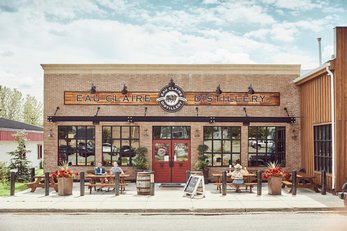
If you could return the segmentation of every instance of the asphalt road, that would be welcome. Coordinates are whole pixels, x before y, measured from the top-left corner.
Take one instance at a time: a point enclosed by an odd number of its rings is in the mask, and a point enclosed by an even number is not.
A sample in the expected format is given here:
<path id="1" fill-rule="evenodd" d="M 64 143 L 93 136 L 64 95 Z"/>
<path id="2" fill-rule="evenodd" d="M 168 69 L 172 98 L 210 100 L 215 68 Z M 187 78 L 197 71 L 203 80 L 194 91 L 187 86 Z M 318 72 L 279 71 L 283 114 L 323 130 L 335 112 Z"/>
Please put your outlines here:
<path id="1" fill-rule="evenodd" d="M 99 214 L 37 214 L 33 215 L 29 214 L 0 214 L 0 231 L 6 231 L 19 230 L 24 231 L 28 230 L 47 231 L 57 230 L 62 231 L 71 230 L 75 231 L 100 230 L 118 230 L 125 231 L 129 230 L 134 231 L 140 230 L 153 231 L 179 231 L 183 230 L 198 231 L 230 230 L 245 231 L 265 230 L 294 231 L 343 231 L 347 230 L 347 213 L 341 214 L 323 213 L 307 214 L 282 213 L 254 214 L 216 215 L 211 216 L 195 215 L 149 215 L 131 214 L 127 215 L 111 214 Z"/>

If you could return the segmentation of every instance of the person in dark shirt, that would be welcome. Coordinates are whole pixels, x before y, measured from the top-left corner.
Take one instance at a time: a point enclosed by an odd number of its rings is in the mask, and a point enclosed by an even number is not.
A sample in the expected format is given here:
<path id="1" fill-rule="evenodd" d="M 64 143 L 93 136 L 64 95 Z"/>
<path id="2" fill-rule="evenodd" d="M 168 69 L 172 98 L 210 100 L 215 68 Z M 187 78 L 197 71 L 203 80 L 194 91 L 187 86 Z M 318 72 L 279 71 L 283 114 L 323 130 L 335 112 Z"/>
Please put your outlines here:
<path id="1" fill-rule="evenodd" d="M 104 166 L 103 167 L 101 162 L 98 162 L 97 165 L 97 167 L 95 167 L 95 175 L 99 175 L 106 174 L 106 169 Z"/>

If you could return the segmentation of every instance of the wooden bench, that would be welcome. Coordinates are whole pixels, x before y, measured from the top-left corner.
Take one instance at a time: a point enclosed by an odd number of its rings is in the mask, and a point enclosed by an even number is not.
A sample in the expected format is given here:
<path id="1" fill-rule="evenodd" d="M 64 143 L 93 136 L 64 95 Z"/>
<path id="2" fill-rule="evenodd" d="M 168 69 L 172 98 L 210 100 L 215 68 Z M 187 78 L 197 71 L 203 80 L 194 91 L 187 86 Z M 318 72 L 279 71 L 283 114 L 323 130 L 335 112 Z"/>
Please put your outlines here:
<path id="1" fill-rule="evenodd" d="M 114 183 L 87 183 L 85 184 L 84 185 L 84 186 L 89 188 L 90 192 L 91 195 L 92 191 L 93 186 L 94 188 L 99 187 L 102 189 L 104 187 L 113 187 L 114 189 L 115 185 Z M 121 183 L 119 184 L 120 188 L 120 189 L 121 194 L 124 190 L 125 192 L 125 186 L 127 186 L 127 183 Z"/>
<path id="2" fill-rule="evenodd" d="M 257 185 L 257 183 L 246 182 L 242 184 L 236 184 L 230 183 L 226 184 L 229 185 L 231 187 L 237 188 L 238 185 L 240 187 L 238 188 L 245 187 L 245 190 L 248 190 L 248 186 L 249 188 L 250 193 L 254 192 L 252 191 L 253 187 Z"/>
<path id="3" fill-rule="evenodd" d="M 31 189 L 31 192 L 35 192 L 38 187 L 43 188 L 45 187 L 44 180 L 44 176 L 38 176 L 35 181 L 27 183 L 26 184 L 27 187 Z M 58 191 L 58 185 L 55 181 L 53 177 L 50 177 L 49 180 L 49 187 L 55 188 L 54 189 L 57 193 Z"/>
<path id="4" fill-rule="evenodd" d="M 293 187 L 292 186 L 292 182 L 287 180 L 283 180 L 285 181 L 282 181 L 282 188 L 285 188 L 287 186 L 289 188 Z"/>

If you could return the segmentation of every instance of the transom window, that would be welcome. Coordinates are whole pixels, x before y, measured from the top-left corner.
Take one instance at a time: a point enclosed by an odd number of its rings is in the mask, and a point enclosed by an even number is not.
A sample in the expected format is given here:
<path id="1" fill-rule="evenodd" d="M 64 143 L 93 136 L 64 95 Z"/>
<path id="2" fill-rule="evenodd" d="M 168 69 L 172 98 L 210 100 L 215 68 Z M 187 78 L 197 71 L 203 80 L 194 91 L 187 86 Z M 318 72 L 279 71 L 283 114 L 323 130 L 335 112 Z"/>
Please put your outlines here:
<path id="1" fill-rule="evenodd" d="M 114 162 L 118 162 L 119 165 L 124 166 L 132 166 L 132 160 L 135 156 L 135 151 L 140 145 L 140 138 L 139 126 L 103 126 L 102 137 L 103 142 L 102 147 L 102 156 L 103 164 L 109 166 Z"/>
<path id="2" fill-rule="evenodd" d="M 268 162 L 276 162 L 281 165 L 285 167 L 285 127 L 271 127 L 249 126 L 248 147 L 248 156 L 249 154 L 248 166 L 266 166 Z"/>
<path id="3" fill-rule="evenodd" d="M 213 126 L 215 127 L 210 126 L 206 126 L 203 133 L 204 139 L 204 144 L 207 145 L 208 149 L 205 153 L 207 157 L 208 162 L 209 166 L 226 166 L 233 165 L 237 163 L 241 163 L 241 127 L 229 127 Z"/>
<path id="4" fill-rule="evenodd" d="M 65 162 L 73 166 L 77 166 L 94 165 L 95 159 L 95 130 L 94 126 L 58 126 L 58 166 Z"/>
<path id="5" fill-rule="evenodd" d="M 332 150 L 331 129 L 331 125 L 321 125 L 317 126 L 314 126 L 314 170 L 317 171 L 321 171 L 324 169 L 329 173 L 333 172 L 332 171 Z"/>
<path id="6" fill-rule="evenodd" d="M 173 140 L 186 139 L 184 140 L 190 139 L 190 132 L 191 128 L 188 126 L 154 126 L 153 129 L 153 140 L 160 140 L 175 139 Z"/>

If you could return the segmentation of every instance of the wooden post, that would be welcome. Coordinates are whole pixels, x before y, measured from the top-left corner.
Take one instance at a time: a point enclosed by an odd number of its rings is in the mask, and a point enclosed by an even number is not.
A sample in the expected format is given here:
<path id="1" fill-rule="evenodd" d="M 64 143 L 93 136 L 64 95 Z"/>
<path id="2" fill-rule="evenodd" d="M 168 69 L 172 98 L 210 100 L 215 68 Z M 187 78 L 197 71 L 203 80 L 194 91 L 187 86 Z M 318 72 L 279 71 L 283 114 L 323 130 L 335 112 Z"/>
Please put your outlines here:
<path id="1" fill-rule="evenodd" d="M 151 172 L 150 181 L 150 195 L 153 196 L 155 195 L 155 190 L 154 175 L 154 171 Z"/>
<path id="2" fill-rule="evenodd" d="M 85 194 L 85 172 L 80 172 L 80 196 L 84 196 Z"/>
<path id="3" fill-rule="evenodd" d="M 188 180 L 191 174 L 190 170 L 187 170 L 186 173 L 186 182 L 188 182 Z"/>
<path id="4" fill-rule="evenodd" d="M 16 172 L 10 172 L 10 196 L 14 196 L 15 194 L 15 184 Z"/>
<path id="5" fill-rule="evenodd" d="M 120 181 L 120 172 L 116 172 L 115 175 L 115 196 L 119 196 Z"/>
<path id="6" fill-rule="evenodd" d="M 222 195 L 225 196 L 226 194 L 227 180 L 227 171 L 223 171 L 222 178 Z"/>
<path id="7" fill-rule="evenodd" d="M 327 186 L 326 182 L 327 184 L 326 179 L 326 171 L 324 168 L 321 173 L 321 186 L 322 184 L 321 193 L 322 195 L 326 195 L 326 187 Z"/>
<path id="8" fill-rule="evenodd" d="M 257 172 L 257 195 L 262 195 L 262 172 L 263 171 L 259 170 Z"/>
<path id="9" fill-rule="evenodd" d="M 45 196 L 49 196 L 49 172 L 45 172 L 44 177 L 44 182 L 45 192 Z"/>
<path id="10" fill-rule="evenodd" d="M 35 180 L 35 168 L 31 168 L 31 182 L 34 182 Z"/>
<path id="11" fill-rule="evenodd" d="M 292 195 L 296 195 L 297 191 L 297 172 L 298 171 L 294 170 L 292 172 Z"/>

